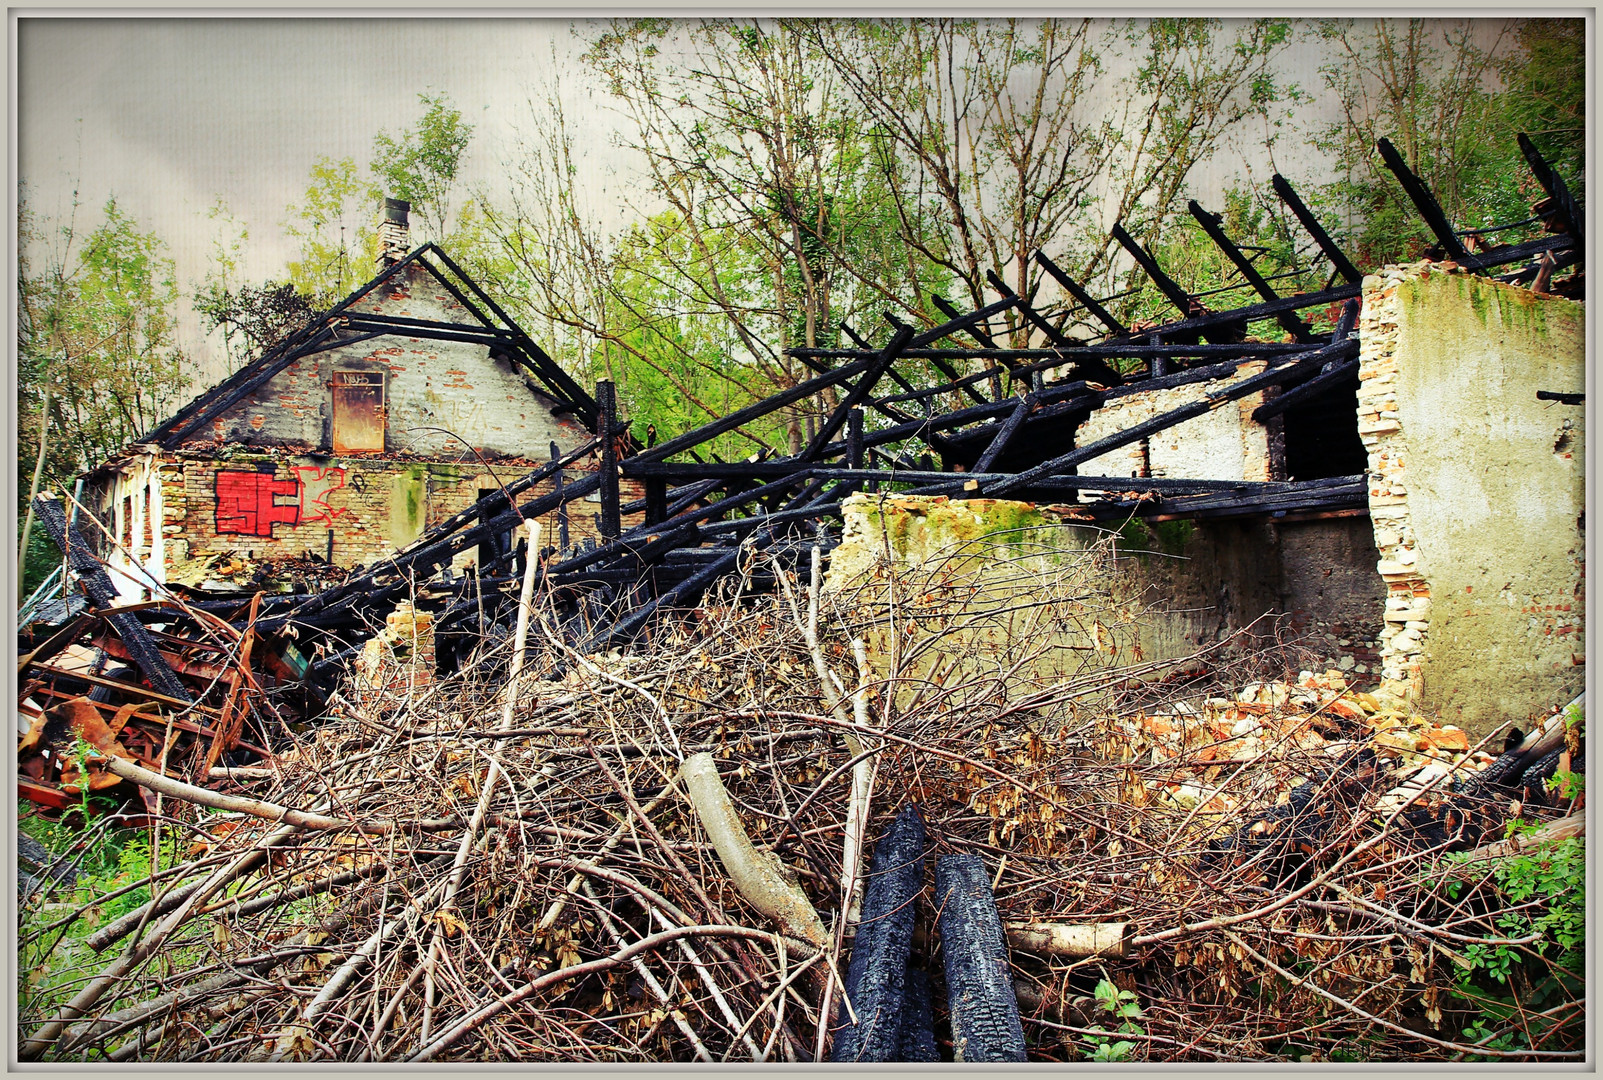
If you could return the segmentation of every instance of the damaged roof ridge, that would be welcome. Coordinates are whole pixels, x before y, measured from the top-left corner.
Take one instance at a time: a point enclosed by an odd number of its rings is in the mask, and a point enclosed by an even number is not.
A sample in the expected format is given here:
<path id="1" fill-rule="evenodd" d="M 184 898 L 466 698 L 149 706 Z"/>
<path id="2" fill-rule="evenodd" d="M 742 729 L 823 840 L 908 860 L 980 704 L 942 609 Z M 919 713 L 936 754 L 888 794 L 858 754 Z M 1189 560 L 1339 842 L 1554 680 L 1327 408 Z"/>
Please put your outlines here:
<path id="1" fill-rule="evenodd" d="M 302 357 L 380 336 L 405 336 L 408 328 L 459 327 L 476 332 L 486 331 L 484 344 L 493 350 L 502 340 L 511 346 L 508 357 L 536 375 L 547 388 L 528 385 L 530 392 L 582 414 L 594 405 L 580 387 L 576 399 L 566 384 L 573 382 L 504 310 L 494 309 L 507 326 L 498 326 L 424 256 L 433 253 L 474 292 L 485 296 L 462 269 L 432 241 L 422 245 L 357 288 L 336 306 L 311 318 L 304 325 L 218 383 L 199 394 L 133 444 L 153 444 L 171 450 L 202 424 L 212 419 Z M 352 307 L 413 264 L 422 268 L 455 298 L 474 321 L 428 320 L 350 311 Z M 391 328 L 344 341 L 329 336 L 351 321 L 391 324 Z M 538 362 L 517 354 L 533 346 Z"/>

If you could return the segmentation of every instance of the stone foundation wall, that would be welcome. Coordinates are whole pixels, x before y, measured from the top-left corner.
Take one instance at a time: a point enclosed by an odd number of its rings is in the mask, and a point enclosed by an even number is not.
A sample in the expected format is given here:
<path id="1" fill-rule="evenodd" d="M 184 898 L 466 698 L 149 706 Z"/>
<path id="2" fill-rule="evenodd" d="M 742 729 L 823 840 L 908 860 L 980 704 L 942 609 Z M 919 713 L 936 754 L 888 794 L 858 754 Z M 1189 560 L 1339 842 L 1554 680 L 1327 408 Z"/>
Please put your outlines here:
<path id="1" fill-rule="evenodd" d="M 1584 391 L 1584 309 L 1580 304 L 1458 272 L 1451 263 L 1387 267 L 1364 281 L 1358 429 L 1369 454 L 1370 502 L 1379 572 L 1388 587 L 1380 658 L 1387 678 L 1402 681 L 1423 706 L 1474 732 L 1510 719 L 1522 723 L 1567 700 L 1584 685 L 1584 409 L 1536 399 L 1536 391 Z"/>

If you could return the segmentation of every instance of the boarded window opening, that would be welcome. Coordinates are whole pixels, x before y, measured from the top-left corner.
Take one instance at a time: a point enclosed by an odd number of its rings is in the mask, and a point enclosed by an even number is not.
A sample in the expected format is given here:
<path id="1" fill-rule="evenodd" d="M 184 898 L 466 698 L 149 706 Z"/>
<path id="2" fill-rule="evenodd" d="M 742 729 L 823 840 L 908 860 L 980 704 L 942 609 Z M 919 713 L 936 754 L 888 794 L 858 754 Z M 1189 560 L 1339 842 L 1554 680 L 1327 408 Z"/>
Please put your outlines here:
<path id="1" fill-rule="evenodd" d="M 332 447 L 335 454 L 354 451 L 383 450 L 386 423 L 383 373 L 368 371 L 334 371 L 333 376 L 333 402 Z"/>

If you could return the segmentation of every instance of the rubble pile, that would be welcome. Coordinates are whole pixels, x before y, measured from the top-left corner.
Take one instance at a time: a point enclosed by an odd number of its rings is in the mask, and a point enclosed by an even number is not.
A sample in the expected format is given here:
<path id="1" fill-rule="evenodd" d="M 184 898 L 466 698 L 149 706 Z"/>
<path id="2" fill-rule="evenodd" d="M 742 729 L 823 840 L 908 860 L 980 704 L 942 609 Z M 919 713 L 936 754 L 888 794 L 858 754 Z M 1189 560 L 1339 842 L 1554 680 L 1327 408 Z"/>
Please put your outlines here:
<path id="1" fill-rule="evenodd" d="M 838 599 L 756 556 L 747 572 L 775 574 L 778 595 L 743 596 L 744 577 L 720 584 L 691 619 L 660 624 L 650 653 L 581 654 L 563 639 L 542 596 L 526 591 L 519 636 L 491 640 L 455 675 L 408 680 L 423 620 L 397 617 L 369 672 L 333 698 L 331 720 L 210 791 L 132 769 L 112 752 L 88 760 L 162 789 L 196 842 L 147 905 L 92 932 L 104 968 L 21 1009 L 24 1060 L 267 1061 L 531 1060 L 558 1061 L 963 1059 L 981 1039 L 988 1059 L 1080 1060 L 1119 1038 L 1127 1056 L 1153 1061 L 1327 1059 L 1361 1034 L 1368 1058 L 1574 1057 L 1581 1037 L 1573 1024 L 1534 1050 L 1498 1050 L 1451 1003 L 1466 943 L 1508 941 L 1497 919 L 1509 902 L 1490 873 L 1442 857 L 1501 840 L 1521 774 L 1558 749 L 1581 757 L 1561 716 L 1504 753 L 1410 714 L 1402 698 L 1350 688 L 1338 673 L 1297 672 L 1293 653 L 1200 654 L 1187 665 L 1211 675 L 1164 690 L 1162 663 L 1096 668 L 1053 681 L 1023 675 L 1033 642 L 1007 641 L 991 675 L 943 679 L 939 663 L 916 670 L 869 649 L 886 611 Z M 951 995 L 973 973 L 957 961 L 979 947 L 935 895 L 960 877 L 963 902 L 1003 928 L 1015 996 L 982 1036 Z M 842 984 L 869 995 L 894 992 L 924 1023 L 875 1036 Z M 1532 823 L 1575 813 L 1575 801 L 1544 794 L 1520 807 Z M 853 953 L 890 938 L 899 952 L 888 968 Z M 923 827 L 874 851 L 912 806 Z M 878 933 L 885 897 L 912 919 Z M 48 951 L 48 934 L 23 939 L 25 957 Z M 1409 814 L 1458 818 L 1432 833 Z"/>

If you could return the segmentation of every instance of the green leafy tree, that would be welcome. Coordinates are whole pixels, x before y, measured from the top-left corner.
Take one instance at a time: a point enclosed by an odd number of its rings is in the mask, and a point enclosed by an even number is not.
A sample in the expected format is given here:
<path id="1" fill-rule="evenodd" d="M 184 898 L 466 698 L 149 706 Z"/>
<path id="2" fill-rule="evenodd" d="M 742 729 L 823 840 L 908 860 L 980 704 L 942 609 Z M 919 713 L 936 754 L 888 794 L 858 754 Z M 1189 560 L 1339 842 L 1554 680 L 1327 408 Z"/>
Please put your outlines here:
<path id="1" fill-rule="evenodd" d="M 287 266 L 289 282 L 317 309 L 328 309 L 373 275 L 378 257 L 377 211 L 381 197 L 377 187 L 362 180 L 355 158 L 333 159 L 324 155 L 314 163 L 301 204 L 288 208 L 291 217 L 284 231 L 300 245 L 297 255 Z"/>
<path id="2" fill-rule="evenodd" d="M 882 138 L 881 166 L 901 214 L 897 239 L 940 268 L 972 307 L 986 302 L 988 271 L 1028 296 L 1042 280 L 1031 255 L 1045 248 L 1078 280 L 1106 287 L 1113 279 L 1115 250 L 1108 228 L 1116 219 L 1155 243 L 1175 213 L 1190 175 L 1248 120 L 1267 116 L 1289 91 L 1275 76 L 1273 62 L 1290 38 L 1282 20 L 1252 20 L 1228 27 L 1216 20 L 913 19 L 798 23 L 818 43 Z M 1020 322 L 1013 327 L 1018 344 L 1031 332 Z"/>
<path id="3" fill-rule="evenodd" d="M 49 391 L 58 428 L 49 440 L 67 451 L 60 459 L 75 469 L 87 468 L 129 443 L 160 420 L 187 382 L 184 355 L 177 345 L 175 331 L 178 294 L 173 263 L 156 233 L 146 231 L 112 199 L 104 205 L 104 221 L 77 245 L 69 224 L 62 227 L 61 244 L 46 254 L 41 265 L 25 258 L 20 265 L 19 384 L 24 390 L 24 408 Z"/>
<path id="4" fill-rule="evenodd" d="M 112 198 L 104 205 L 102 222 L 84 238 L 77 233 L 77 205 L 64 223 L 39 222 L 23 199 L 19 217 L 18 310 L 18 473 L 31 479 L 21 494 L 29 501 L 36 491 L 65 487 L 74 475 L 111 456 L 155 425 L 175 403 L 187 383 L 185 356 L 176 343 L 175 312 L 178 296 L 173 263 L 155 232 L 145 232 Z M 24 589 L 51 558 L 30 533 L 31 515 L 23 511 Z"/>
<path id="5" fill-rule="evenodd" d="M 425 239 L 444 241 L 451 197 L 463 155 L 471 140 L 474 126 L 464 122 L 461 112 L 451 105 L 448 95 L 421 93 L 417 97 L 426 109 L 414 126 L 394 136 L 382 131 L 375 138 L 370 170 L 379 181 L 384 195 L 407 200 L 425 228 Z"/>
<path id="6" fill-rule="evenodd" d="M 1586 71 L 1585 22 L 1582 18 L 1542 18 L 1522 21 L 1514 33 L 1518 48 L 1497 63 L 1506 89 L 1504 96 L 1509 127 L 1527 133 L 1551 163 L 1559 169 L 1572 193 L 1584 200 Z"/>
<path id="7" fill-rule="evenodd" d="M 1583 45 L 1570 20 L 1500 21 L 1489 32 L 1485 20 L 1325 20 L 1316 31 L 1332 57 L 1321 69 L 1325 86 L 1341 110 L 1340 120 L 1314 132 L 1313 143 L 1336 159 L 1338 179 L 1320 188 L 1317 201 L 1335 220 L 1335 234 L 1362 267 L 1417 258 L 1437 242 L 1375 150 L 1377 139 L 1387 137 L 1430 188 L 1457 231 L 1481 230 L 1523 219 L 1542 194 L 1525 165 L 1516 140 L 1519 130 L 1536 126 L 1543 144 L 1553 149 L 1573 191 L 1581 188 L 1578 128 L 1584 130 Z M 1519 240 L 1522 234 L 1505 232 L 1487 235 L 1497 242 Z"/>
<path id="8" fill-rule="evenodd" d="M 797 383 L 812 372 L 783 349 L 837 344 L 840 321 L 887 308 L 914 308 L 921 298 L 917 266 L 884 258 L 882 241 L 894 220 L 889 191 L 878 176 L 864 118 L 818 43 L 789 24 L 770 20 L 706 20 L 691 24 L 636 20 L 615 22 L 585 56 L 632 124 L 630 143 L 645 163 L 648 196 L 672 210 L 674 227 L 683 236 L 682 257 L 656 261 L 662 300 L 674 299 L 684 315 L 703 309 L 724 316 L 739 342 L 729 361 L 729 379 L 762 394 Z M 810 403 L 788 409 L 788 446 L 798 449 L 811 424 Z M 620 255 L 642 249 L 626 244 Z"/>

